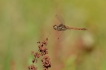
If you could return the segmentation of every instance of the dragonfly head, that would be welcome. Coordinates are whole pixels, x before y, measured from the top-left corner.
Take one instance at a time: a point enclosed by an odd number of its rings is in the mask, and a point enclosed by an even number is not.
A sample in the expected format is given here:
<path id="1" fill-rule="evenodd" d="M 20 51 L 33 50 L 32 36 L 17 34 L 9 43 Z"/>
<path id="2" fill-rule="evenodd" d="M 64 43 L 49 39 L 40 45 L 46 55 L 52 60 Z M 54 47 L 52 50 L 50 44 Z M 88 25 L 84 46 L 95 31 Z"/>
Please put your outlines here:
<path id="1" fill-rule="evenodd" d="M 53 26 L 54 30 L 57 30 L 57 25 L 55 25 Z"/>

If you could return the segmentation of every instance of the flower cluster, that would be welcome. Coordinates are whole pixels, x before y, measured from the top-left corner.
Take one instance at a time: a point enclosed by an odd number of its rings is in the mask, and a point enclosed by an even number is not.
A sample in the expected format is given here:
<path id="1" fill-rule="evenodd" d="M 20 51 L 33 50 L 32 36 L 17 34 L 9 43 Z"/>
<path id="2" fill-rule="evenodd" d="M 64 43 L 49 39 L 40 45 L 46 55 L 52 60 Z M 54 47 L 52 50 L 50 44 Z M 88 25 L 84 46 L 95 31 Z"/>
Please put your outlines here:
<path id="1" fill-rule="evenodd" d="M 47 52 L 48 49 L 46 48 L 48 39 L 47 37 L 46 40 L 42 42 L 36 42 L 40 45 L 38 45 L 39 51 L 40 52 L 42 56 L 48 54 L 48 50 Z"/>
<path id="2" fill-rule="evenodd" d="M 35 65 L 32 65 L 28 66 L 28 69 L 31 70 L 37 70 L 37 67 L 33 66 Z"/>
<path id="3" fill-rule="evenodd" d="M 41 59 L 43 66 L 44 70 L 48 70 L 49 67 L 51 67 L 51 64 L 49 56 L 44 56 L 42 60 Z"/>
<path id="4" fill-rule="evenodd" d="M 32 65 L 27 68 L 30 70 L 37 70 L 37 66 L 36 68 L 33 64 L 36 63 L 37 63 L 37 59 L 41 57 L 41 60 L 44 70 L 48 70 L 49 67 L 51 67 L 51 64 L 49 56 L 47 55 L 48 53 L 48 49 L 46 47 L 48 43 L 46 42 L 48 42 L 48 38 L 45 38 L 47 39 L 42 42 L 37 42 L 38 44 L 39 51 L 37 52 L 32 52 L 33 57 L 34 55 L 34 59 L 32 61 L 33 65 L 32 63 Z"/>

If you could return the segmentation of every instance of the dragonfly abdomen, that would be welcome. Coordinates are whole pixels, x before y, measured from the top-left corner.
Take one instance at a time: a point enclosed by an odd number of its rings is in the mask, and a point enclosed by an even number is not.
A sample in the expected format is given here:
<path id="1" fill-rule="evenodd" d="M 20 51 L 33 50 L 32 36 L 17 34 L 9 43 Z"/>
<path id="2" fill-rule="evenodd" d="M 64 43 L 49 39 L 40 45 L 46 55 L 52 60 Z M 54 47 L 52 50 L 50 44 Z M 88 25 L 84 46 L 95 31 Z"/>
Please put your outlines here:
<path id="1" fill-rule="evenodd" d="M 79 30 L 88 30 L 85 28 L 79 28 L 67 27 L 67 29 Z"/>

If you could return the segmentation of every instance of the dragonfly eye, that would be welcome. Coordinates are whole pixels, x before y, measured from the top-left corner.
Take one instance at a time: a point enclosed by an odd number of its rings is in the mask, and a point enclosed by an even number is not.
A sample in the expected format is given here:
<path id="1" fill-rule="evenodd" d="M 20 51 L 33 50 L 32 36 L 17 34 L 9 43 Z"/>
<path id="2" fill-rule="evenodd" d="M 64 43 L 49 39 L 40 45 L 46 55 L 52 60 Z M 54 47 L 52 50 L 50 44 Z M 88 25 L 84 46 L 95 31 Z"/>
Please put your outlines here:
<path id="1" fill-rule="evenodd" d="M 57 29 L 57 25 L 54 25 L 53 27 L 56 31 Z"/>

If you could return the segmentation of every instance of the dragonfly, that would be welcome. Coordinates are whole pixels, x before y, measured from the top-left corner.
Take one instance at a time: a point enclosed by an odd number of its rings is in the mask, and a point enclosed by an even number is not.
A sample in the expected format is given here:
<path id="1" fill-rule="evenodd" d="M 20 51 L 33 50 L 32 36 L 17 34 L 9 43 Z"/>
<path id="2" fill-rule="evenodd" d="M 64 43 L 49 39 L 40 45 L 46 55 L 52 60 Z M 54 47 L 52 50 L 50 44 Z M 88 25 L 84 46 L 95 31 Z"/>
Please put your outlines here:
<path id="1" fill-rule="evenodd" d="M 60 31 L 71 30 L 71 29 L 76 30 L 88 30 L 85 28 L 76 28 L 68 26 L 67 27 L 64 23 L 64 20 L 60 17 L 58 16 L 60 15 L 56 15 L 57 19 L 61 22 L 60 23 L 59 25 L 53 25 L 54 30 Z"/>
<path id="2" fill-rule="evenodd" d="M 78 28 L 67 26 L 66 26 L 64 21 L 61 16 L 57 15 L 55 16 L 60 22 L 60 24 L 56 25 L 57 24 L 53 25 L 53 29 L 59 31 L 60 31 L 73 30 L 88 30 L 85 28 Z M 59 39 L 59 38 L 58 37 L 58 39 Z"/>

